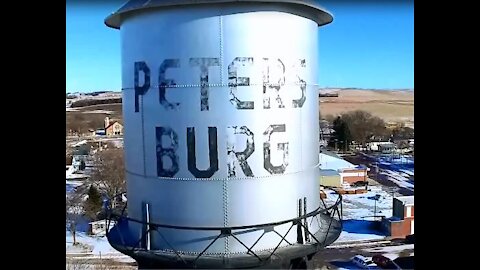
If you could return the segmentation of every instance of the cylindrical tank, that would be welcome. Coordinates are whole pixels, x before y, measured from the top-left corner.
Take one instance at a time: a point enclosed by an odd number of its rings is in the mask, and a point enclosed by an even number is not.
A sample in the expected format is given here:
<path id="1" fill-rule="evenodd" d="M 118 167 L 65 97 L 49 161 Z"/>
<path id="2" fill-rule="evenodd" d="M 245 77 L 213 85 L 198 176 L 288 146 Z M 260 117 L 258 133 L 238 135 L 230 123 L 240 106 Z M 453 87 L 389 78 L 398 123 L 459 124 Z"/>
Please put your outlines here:
<path id="1" fill-rule="evenodd" d="M 196 227 L 233 227 L 277 222 L 299 217 L 299 201 L 306 202 L 306 214 L 321 206 L 319 195 L 318 142 L 318 26 L 332 22 L 332 16 L 311 1 L 192 1 L 180 0 L 176 1 L 131 1 L 106 19 L 107 26 L 120 29 L 121 43 L 124 138 L 129 218 L 149 223 Z M 174 250 L 189 254 L 199 254 L 217 236 L 218 232 L 192 229 L 158 228 L 155 233 L 150 233 L 145 244 L 149 250 Z M 204 254 L 232 254 L 246 252 L 245 245 L 256 251 L 274 249 L 282 238 L 276 233 L 267 234 L 265 230 L 245 230 L 235 235 L 240 241 L 228 236 L 214 242 Z M 128 225 L 128 234 L 140 238 L 146 229 L 144 224 L 136 223 Z M 292 228 L 279 248 L 297 241 L 297 230 Z M 283 236 L 291 225 L 285 224 L 274 228 Z M 319 230 L 319 223 L 312 222 L 309 229 L 314 232 Z"/>

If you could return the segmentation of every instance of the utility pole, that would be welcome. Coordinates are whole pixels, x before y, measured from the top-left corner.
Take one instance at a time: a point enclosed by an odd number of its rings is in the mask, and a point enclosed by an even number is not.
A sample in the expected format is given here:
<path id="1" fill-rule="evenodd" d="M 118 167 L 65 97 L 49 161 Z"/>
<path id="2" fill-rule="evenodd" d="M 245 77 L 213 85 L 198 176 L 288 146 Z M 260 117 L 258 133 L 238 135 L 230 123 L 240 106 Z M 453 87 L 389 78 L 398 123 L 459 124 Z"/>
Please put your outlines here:
<path id="1" fill-rule="evenodd" d="M 374 202 L 375 200 L 374 205 L 374 220 L 376 220 L 376 202 L 380 199 L 381 195 L 377 194 L 374 196 Z"/>

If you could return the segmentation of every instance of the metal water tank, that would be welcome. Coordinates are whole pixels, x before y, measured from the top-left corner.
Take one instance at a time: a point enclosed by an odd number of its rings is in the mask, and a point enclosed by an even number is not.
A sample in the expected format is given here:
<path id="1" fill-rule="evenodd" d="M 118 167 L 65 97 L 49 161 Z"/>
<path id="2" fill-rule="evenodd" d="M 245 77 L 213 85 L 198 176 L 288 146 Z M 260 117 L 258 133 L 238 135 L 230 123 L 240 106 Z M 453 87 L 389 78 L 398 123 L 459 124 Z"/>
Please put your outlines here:
<path id="1" fill-rule="evenodd" d="M 318 140 L 318 27 L 332 21 L 332 16 L 313 1 L 284 0 L 280 1 L 187 0 L 141 1 L 128 2 L 104 21 L 108 26 L 120 29 L 121 47 L 125 161 L 127 178 L 128 216 L 110 232 L 109 239 L 113 246 L 145 265 L 154 261 L 166 261 L 173 265 L 201 267 L 204 261 L 214 262 L 203 266 L 242 267 L 258 265 L 257 259 L 264 263 L 269 254 L 278 254 L 311 243 L 315 248 L 282 257 L 291 257 L 318 250 L 318 245 L 310 234 L 328 238 L 326 214 L 317 209 L 324 209 L 319 197 Z M 339 236 L 334 233 L 323 244 L 329 244 Z M 310 213 L 316 214 L 304 218 L 299 225 L 298 218 Z M 268 261 L 277 258 L 270 255 Z"/>

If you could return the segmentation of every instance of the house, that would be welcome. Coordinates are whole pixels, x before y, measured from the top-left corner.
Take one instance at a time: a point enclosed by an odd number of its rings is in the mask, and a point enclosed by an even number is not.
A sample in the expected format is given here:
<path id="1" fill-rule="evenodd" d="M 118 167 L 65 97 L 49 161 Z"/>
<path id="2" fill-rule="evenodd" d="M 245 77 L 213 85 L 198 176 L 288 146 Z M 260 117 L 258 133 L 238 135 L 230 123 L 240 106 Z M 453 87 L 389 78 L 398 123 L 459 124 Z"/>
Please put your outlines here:
<path id="1" fill-rule="evenodd" d="M 343 183 L 347 183 L 352 184 L 359 181 L 367 181 L 367 172 L 369 169 L 368 167 L 360 165 L 355 165 L 345 160 L 333 153 L 322 149 L 319 155 L 320 179 L 320 183 L 325 186 L 330 186 L 329 183 L 336 187 L 340 187 Z M 339 179 L 337 178 L 336 173 L 341 178 Z"/>
<path id="2" fill-rule="evenodd" d="M 339 172 L 340 175 L 343 183 L 347 183 L 352 184 L 359 181 L 367 181 L 367 171 L 370 169 L 367 167 L 362 165 L 358 165 L 353 168 L 348 168 L 340 169 Z"/>
<path id="3" fill-rule="evenodd" d="M 86 161 L 88 157 L 88 155 L 73 155 L 72 161 L 72 165 L 74 172 L 84 170 L 86 166 Z"/>
<path id="4" fill-rule="evenodd" d="M 385 149 L 389 148 L 394 147 L 394 144 L 392 142 L 386 141 L 372 141 L 367 143 L 367 149 L 371 151 L 382 151 L 382 146 L 384 150 Z"/>
<path id="5" fill-rule="evenodd" d="M 342 187 L 342 179 L 340 174 L 338 171 L 330 169 L 325 169 L 327 170 L 320 170 L 320 185 L 324 186 L 333 187 Z"/>
<path id="6" fill-rule="evenodd" d="M 391 153 L 396 149 L 396 145 L 393 143 L 390 142 L 385 144 L 381 144 L 378 146 L 378 150 L 383 153 Z"/>
<path id="7" fill-rule="evenodd" d="M 406 236 L 414 234 L 414 196 L 403 196 L 399 197 L 393 197 L 393 216 L 389 218 L 384 218 L 382 221 L 382 225 L 383 229 L 387 232 L 387 234 L 394 238 L 405 238 Z"/>
<path id="8" fill-rule="evenodd" d="M 123 135 L 123 125 L 116 121 L 110 122 L 110 121 L 109 117 L 106 117 L 105 120 L 104 127 L 105 131 L 105 135 L 109 136 L 122 135 Z"/>
<path id="9" fill-rule="evenodd" d="M 106 235 L 106 230 L 108 223 L 108 221 L 104 219 L 105 220 L 94 221 L 89 223 L 88 229 L 88 233 L 91 235 L 103 236 Z M 114 224 L 113 223 L 115 222 L 110 222 L 110 229 L 112 228 Z"/>
<path id="10" fill-rule="evenodd" d="M 320 141 L 319 142 L 321 147 L 327 147 L 330 140 L 334 133 L 334 131 L 330 126 L 329 122 L 325 120 L 320 120 L 319 130 L 320 134 L 319 139 L 320 137 Z"/>

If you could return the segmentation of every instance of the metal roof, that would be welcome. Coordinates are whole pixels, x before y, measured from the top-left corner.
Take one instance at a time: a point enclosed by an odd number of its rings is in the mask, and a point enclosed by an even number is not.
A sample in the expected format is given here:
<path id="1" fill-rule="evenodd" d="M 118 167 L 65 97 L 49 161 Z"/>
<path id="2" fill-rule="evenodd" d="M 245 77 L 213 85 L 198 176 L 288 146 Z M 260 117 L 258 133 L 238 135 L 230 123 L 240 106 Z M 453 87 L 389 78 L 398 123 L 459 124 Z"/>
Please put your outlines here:
<path id="1" fill-rule="evenodd" d="M 326 155 L 340 159 L 342 159 L 342 157 L 341 157 L 337 154 L 333 152 L 326 149 L 320 149 L 320 151 L 319 152 Z"/>
<path id="2" fill-rule="evenodd" d="M 326 10 L 318 4 L 318 1 L 314 0 L 130 0 L 119 9 L 107 17 L 104 22 L 108 26 L 117 29 L 119 29 L 122 22 L 122 15 L 135 11 L 151 8 L 157 8 L 190 5 L 236 3 L 257 3 L 266 4 L 271 3 L 288 5 L 297 9 L 301 9 L 307 14 L 309 18 L 315 21 L 320 26 L 327 24 L 333 21 L 333 16 Z"/>
<path id="3" fill-rule="evenodd" d="M 414 196 L 398 196 L 400 197 L 396 197 L 394 198 L 400 201 L 406 206 L 410 206 L 414 205 Z"/>
<path id="4" fill-rule="evenodd" d="M 323 176 L 338 176 L 340 177 L 339 171 L 338 173 L 336 170 L 330 169 L 323 169 L 325 170 L 320 170 L 320 175 Z"/>

